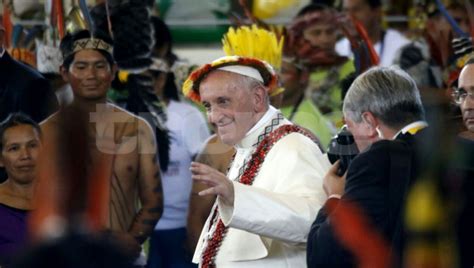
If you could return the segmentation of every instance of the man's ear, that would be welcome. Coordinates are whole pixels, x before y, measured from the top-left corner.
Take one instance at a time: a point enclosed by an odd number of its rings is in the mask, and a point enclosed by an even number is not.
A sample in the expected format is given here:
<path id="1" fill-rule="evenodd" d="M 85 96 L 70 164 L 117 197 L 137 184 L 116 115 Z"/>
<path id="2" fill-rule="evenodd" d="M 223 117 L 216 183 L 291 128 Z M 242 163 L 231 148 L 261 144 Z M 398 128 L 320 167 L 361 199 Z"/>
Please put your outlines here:
<path id="1" fill-rule="evenodd" d="M 370 133 L 371 134 L 377 135 L 376 127 L 379 125 L 378 119 L 370 112 L 363 112 L 361 116 L 363 120 L 367 125 L 368 130 Z"/>
<path id="2" fill-rule="evenodd" d="M 112 75 L 112 79 L 113 81 L 116 77 L 118 71 L 118 67 L 116 63 L 114 63 L 111 67 L 113 68 L 111 69 Z"/>
<path id="3" fill-rule="evenodd" d="M 266 107 L 268 99 L 266 88 L 262 86 L 259 86 L 255 88 L 253 93 L 254 99 L 253 98 L 254 102 L 256 111 L 258 113 L 264 110 L 264 107 Z"/>
<path id="4" fill-rule="evenodd" d="M 61 70 L 59 70 L 62 77 L 65 82 L 69 83 L 69 80 L 68 71 L 63 64 L 62 66 L 61 64 L 60 69 Z"/>

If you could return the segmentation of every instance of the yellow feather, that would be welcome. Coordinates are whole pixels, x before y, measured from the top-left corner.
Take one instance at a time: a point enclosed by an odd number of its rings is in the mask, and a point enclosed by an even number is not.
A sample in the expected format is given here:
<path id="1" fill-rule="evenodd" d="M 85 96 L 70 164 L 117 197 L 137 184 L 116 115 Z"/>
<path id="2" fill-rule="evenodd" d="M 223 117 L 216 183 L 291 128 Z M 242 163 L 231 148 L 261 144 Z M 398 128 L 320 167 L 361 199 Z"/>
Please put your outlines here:
<path id="1" fill-rule="evenodd" d="M 236 29 L 230 27 L 228 31 L 224 36 L 222 40 L 224 53 L 228 56 L 235 55 L 255 58 L 266 61 L 276 69 L 280 69 L 283 45 L 283 37 L 278 38 L 274 32 L 263 29 L 254 24 L 250 26 L 243 26 Z M 277 33 L 282 30 L 274 27 Z"/>

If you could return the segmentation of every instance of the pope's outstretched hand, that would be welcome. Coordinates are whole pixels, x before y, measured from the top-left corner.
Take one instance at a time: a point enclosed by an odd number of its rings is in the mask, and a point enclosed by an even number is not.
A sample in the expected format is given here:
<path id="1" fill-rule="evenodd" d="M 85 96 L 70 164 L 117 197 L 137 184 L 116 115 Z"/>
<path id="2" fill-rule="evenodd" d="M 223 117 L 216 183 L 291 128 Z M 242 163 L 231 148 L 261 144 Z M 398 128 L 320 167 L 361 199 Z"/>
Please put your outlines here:
<path id="1" fill-rule="evenodd" d="M 191 165 L 192 179 L 211 187 L 198 193 L 201 195 L 209 195 L 211 194 L 219 196 L 221 201 L 224 204 L 228 206 L 233 206 L 234 200 L 234 187 L 232 181 L 227 178 L 224 174 L 213 168 L 207 165 L 200 163 L 196 162 L 192 162 Z"/>

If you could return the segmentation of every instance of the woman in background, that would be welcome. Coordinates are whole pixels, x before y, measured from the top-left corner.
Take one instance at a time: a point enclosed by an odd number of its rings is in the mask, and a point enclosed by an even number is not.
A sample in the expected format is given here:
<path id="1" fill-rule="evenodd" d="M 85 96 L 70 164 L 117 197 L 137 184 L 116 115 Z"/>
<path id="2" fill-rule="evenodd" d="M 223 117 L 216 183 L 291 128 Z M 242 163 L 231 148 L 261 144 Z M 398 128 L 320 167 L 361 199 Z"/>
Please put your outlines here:
<path id="1" fill-rule="evenodd" d="M 34 207 L 32 200 L 35 183 L 37 161 L 41 144 L 41 132 L 37 123 L 25 115 L 16 113 L 10 115 L 7 119 L 0 124 L 0 166 L 4 167 L 8 176 L 7 180 L 0 185 L 0 267 L 7 266 L 13 257 L 21 251 L 25 247 L 27 239 L 27 232 L 26 219 L 29 213 Z"/>

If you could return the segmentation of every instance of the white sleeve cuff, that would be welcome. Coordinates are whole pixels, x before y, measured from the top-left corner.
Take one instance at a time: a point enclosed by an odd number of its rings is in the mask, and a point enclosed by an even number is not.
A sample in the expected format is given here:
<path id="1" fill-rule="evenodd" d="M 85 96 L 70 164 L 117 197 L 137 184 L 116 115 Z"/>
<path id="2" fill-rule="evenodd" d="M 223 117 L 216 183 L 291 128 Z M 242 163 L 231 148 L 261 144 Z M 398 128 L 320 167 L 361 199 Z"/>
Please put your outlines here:
<path id="1" fill-rule="evenodd" d="M 225 226 L 227 227 L 230 223 L 233 217 L 234 209 L 234 205 L 230 206 L 226 205 L 222 202 L 220 197 L 218 195 L 217 200 L 219 214 Z M 233 190 L 234 188 L 234 203 L 235 205 L 236 193 L 235 188 L 236 190 L 235 184 L 237 183 L 233 182 L 232 182 L 234 185 Z"/>

